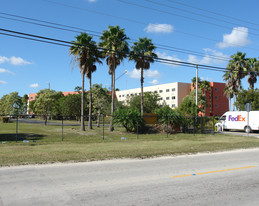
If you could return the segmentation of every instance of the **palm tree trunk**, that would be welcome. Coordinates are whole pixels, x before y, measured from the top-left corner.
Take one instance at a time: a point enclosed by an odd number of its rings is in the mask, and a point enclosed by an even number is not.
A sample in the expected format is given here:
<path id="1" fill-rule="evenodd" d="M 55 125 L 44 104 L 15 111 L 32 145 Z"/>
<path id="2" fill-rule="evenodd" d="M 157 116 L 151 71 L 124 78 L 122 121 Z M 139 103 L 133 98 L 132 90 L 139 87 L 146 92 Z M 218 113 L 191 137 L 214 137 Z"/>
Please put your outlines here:
<path id="1" fill-rule="evenodd" d="M 85 131 L 84 118 L 84 78 L 85 74 L 86 73 L 82 72 L 82 88 L 81 103 L 81 131 Z"/>
<path id="2" fill-rule="evenodd" d="M 144 100 L 143 95 L 144 97 L 143 89 L 144 77 L 143 76 L 144 70 L 145 69 L 141 68 L 141 115 L 143 118 L 144 108 Z"/>
<path id="3" fill-rule="evenodd" d="M 92 94 L 91 81 L 91 77 L 90 75 L 89 82 L 89 116 L 88 125 L 88 129 L 92 129 Z"/>
<path id="4" fill-rule="evenodd" d="M 112 74 L 112 96 L 111 111 L 111 115 L 110 122 L 109 131 L 113 131 L 114 130 L 113 123 L 113 115 L 112 117 L 114 110 L 114 99 L 115 83 L 115 70 L 113 67 Z"/>

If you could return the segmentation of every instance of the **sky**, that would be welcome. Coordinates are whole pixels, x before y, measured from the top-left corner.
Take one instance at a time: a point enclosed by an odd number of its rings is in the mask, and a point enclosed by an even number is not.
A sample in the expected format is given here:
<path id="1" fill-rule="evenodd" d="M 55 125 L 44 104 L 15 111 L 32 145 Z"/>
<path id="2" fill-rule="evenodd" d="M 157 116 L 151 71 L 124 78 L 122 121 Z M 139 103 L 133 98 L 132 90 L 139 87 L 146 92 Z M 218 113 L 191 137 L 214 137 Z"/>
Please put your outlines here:
<path id="1" fill-rule="evenodd" d="M 130 38 L 129 45 L 143 37 L 150 38 L 156 47 L 155 53 L 161 58 L 225 68 L 228 63 L 229 57 L 238 51 L 245 52 L 247 57 L 258 58 L 259 46 L 259 26 L 258 22 L 259 16 L 258 10 L 259 6 L 259 1 L 255 0 L 242 1 L 238 0 L 219 0 L 215 1 L 201 0 L 162 0 L 158 1 L 152 0 L 22 0 L 1 0 L 0 15 L 0 28 L 15 31 L 62 40 L 70 42 L 81 32 L 86 32 L 93 36 L 93 40 L 98 43 L 100 34 L 110 26 L 118 25 L 125 30 L 126 35 Z M 42 89 L 50 88 L 57 91 L 74 91 L 75 86 L 81 86 L 81 76 L 79 68 L 71 63 L 71 58 L 69 54 L 69 47 L 28 40 L 4 35 L 8 32 L 0 31 L 0 97 L 11 92 L 19 92 L 20 96 L 31 93 L 35 93 Z M 180 65 L 170 65 L 156 62 L 150 65 L 150 69 L 144 72 L 144 86 L 149 86 L 174 82 L 190 82 L 196 74 L 196 69 Z M 140 87 L 140 72 L 135 69 L 135 64 L 125 59 L 116 70 L 116 79 L 115 87 L 121 90 L 136 88 Z M 97 65 L 97 70 L 92 76 L 92 84 L 98 83 L 109 89 L 111 84 L 111 77 L 108 73 L 108 68 L 104 60 L 103 64 Z M 219 82 L 223 82 L 223 72 L 210 70 L 199 69 L 199 77 L 204 80 Z M 74 27 L 71 32 L 63 30 L 38 25 L 46 23 L 25 19 L 23 17 Z M 243 79 L 242 83 L 244 88 L 248 88 L 247 79 Z M 90 88 L 86 78 L 85 85 L 86 89 Z M 258 89 L 258 82 L 254 85 Z M 27 23 L 29 21 L 37 24 Z"/>

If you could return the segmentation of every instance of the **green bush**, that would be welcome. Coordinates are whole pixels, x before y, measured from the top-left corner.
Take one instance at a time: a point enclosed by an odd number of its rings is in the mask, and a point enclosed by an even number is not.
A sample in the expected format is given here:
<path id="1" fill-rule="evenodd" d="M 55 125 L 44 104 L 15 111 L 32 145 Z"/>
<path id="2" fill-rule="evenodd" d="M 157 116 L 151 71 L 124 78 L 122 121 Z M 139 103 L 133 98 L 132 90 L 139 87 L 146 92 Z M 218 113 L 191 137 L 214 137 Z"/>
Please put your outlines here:
<path id="1" fill-rule="evenodd" d="M 124 108 L 120 108 L 116 110 L 113 115 L 113 123 L 117 125 L 121 125 L 125 128 L 127 132 L 136 132 L 137 130 L 141 131 L 142 130 L 144 126 L 144 122 L 142 117 L 141 116 L 140 112 L 137 111 L 133 109 Z"/>

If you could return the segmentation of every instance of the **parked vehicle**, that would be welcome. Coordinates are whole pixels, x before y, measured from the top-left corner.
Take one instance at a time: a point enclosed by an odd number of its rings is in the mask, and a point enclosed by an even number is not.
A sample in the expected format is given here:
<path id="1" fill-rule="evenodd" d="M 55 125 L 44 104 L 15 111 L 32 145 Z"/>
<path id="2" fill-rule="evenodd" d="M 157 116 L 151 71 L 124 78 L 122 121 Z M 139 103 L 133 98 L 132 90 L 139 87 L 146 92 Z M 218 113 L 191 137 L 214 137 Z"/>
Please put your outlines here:
<path id="1" fill-rule="evenodd" d="M 221 116 L 218 123 L 214 124 L 217 129 L 217 131 L 230 130 L 243 130 L 248 133 L 252 132 L 253 131 L 259 130 L 259 111 L 252 111 L 248 112 L 244 111 L 228 111 Z"/>

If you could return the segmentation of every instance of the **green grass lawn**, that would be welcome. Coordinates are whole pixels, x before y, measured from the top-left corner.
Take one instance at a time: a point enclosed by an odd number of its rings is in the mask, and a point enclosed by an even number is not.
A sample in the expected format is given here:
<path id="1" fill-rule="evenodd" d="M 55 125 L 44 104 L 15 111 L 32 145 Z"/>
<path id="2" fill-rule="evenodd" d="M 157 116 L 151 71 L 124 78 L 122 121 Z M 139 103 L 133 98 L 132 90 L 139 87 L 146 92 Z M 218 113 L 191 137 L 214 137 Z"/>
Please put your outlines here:
<path id="1" fill-rule="evenodd" d="M 4 124 L 0 122 L 0 166 L 31 164 L 37 164 L 59 162 L 74 162 L 100 160 L 118 158 L 142 158 L 158 156 L 203 152 L 207 152 L 229 150 L 243 148 L 250 148 L 259 147 L 259 139 L 253 137 L 224 135 L 216 134 L 171 134 L 167 137 L 166 133 L 150 134 L 140 134 L 126 133 L 124 128 L 116 127 L 114 132 L 109 132 L 107 127 L 104 128 L 104 141 L 103 138 L 103 128 L 96 127 L 92 130 L 80 131 L 80 126 L 65 126 L 63 132 L 63 141 L 61 141 L 62 130 L 61 126 L 47 126 L 35 124 L 29 124 L 19 123 L 18 128 L 18 140 L 16 143 L 16 122 Z M 30 140 L 26 144 L 22 140 Z M 120 140 L 123 136 L 127 140 Z"/>

